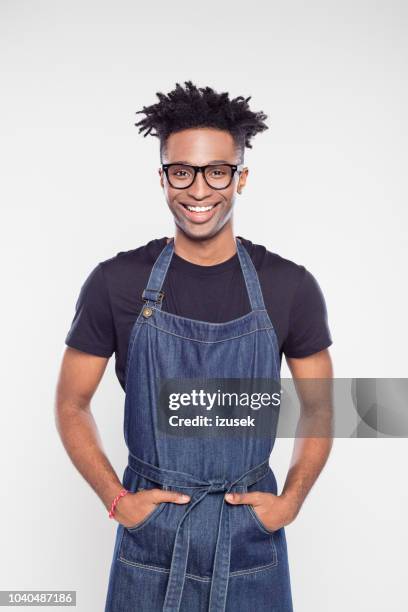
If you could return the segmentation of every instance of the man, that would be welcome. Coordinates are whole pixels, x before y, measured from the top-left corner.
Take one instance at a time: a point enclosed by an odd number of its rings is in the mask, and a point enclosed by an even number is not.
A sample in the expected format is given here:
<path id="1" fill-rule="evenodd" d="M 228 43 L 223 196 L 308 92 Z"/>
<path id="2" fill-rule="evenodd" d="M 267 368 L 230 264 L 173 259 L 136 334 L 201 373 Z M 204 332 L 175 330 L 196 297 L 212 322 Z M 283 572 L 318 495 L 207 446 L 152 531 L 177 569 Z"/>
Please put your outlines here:
<path id="1" fill-rule="evenodd" d="M 232 100 L 209 87 L 199 88 L 187 80 L 184 88 L 179 85 L 166 96 L 158 93 L 159 102 L 138 112 L 146 115 L 136 126 L 160 139 L 160 184 L 175 222 L 175 237 L 163 237 L 99 263 L 82 286 L 63 359 L 57 391 L 56 414 L 58 428 L 68 454 L 118 524 L 107 595 L 105 612 L 205 611 L 291 611 L 293 607 L 284 527 L 293 521 L 330 453 L 331 438 L 311 437 L 296 440 L 290 469 L 281 494 L 269 464 L 275 429 L 250 431 L 255 419 L 249 408 L 245 424 L 228 433 L 217 427 L 219 413 L 191 405 L 169 415 L 169 403 L 163 402 L 163 393 L 176 389 L 175 397 L 191 398 L 198 380 L 211 390 L 216 385 L 280 380 L 280 360 L 284 353 L 294 378 L 332 378 L 332 366 L 327 348 L 332 345 L 324 299 L 316 280 L 307 269 L 233 233 L 233 208 L 246 183 L 249 168 L 244 167 L 244 150 L 255 134 L 266 129 L 264 113 L 251 111 L 243 96 Z M 125 440 L 130 454 L 122 481 L 116 474 L 102 448 L 89 405 L 113 351 L 116 357 L 116 373 L 125 393 Z M 191 425 L 194 415 L 200 418 L 195 431 Z M 234 414 L 242 415 L 242 408 L 236 406 Z"/>

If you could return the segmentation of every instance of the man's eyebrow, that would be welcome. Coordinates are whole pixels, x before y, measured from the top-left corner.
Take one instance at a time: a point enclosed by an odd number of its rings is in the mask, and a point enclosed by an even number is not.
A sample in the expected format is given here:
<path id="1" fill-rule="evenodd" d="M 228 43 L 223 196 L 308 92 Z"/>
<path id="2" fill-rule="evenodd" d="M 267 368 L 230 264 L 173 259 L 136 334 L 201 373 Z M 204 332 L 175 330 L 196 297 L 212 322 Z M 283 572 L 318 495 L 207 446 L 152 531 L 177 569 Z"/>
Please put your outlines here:
<path id="1" fill-rule="evenodd" d="M 225 164 L 229 164 L 230 162 L 226 160 L 212 160 L 207 163 L 209 164 L 217 164 L 221 163 Z M 184 160 L 178 160 L 180 161 L 170 162 L 173 163 L 190 165 L 195 165 L 188 161 Z"/>

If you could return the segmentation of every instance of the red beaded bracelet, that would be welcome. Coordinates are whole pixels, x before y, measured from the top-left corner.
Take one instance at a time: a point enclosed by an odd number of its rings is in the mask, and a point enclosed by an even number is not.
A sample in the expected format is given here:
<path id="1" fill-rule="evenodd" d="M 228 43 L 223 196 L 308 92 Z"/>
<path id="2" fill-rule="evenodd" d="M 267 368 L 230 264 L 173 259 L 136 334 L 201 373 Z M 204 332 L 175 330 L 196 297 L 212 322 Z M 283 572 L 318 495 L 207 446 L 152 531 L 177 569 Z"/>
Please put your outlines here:
<path id="1" fill-rule="evenodd" d="M 113 499 L 110 510 L 109 510 L 108 514 L 109 518 L 113 518 L 116 506 L 120 498 L 127 494 L 129 491 L 125 489 L 122 489 L 117 496 Z"/>

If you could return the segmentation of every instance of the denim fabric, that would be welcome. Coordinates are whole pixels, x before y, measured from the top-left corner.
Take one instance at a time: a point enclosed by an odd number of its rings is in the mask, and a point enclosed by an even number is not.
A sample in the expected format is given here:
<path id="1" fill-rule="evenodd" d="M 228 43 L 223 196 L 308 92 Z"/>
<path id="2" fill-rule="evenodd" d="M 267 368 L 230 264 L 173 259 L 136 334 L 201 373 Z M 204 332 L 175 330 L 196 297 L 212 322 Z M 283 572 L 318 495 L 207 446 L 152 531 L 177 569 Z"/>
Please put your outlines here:
<path id="1" fill-rule="evenodd" d="M 129 344 L 126 371 L 124 434 L 129 453 L 122 484 L 131 491 L 154 488 L 186 492 L 191 498 L 187 504 L 161 503 L 143 520 L 130 529 L 118 524 L 104 612 L 293 612 L 287 548 L 284 528 L 272 531 L 264 526 L 251 505 L 231 505 L 224 501 L 225 491 L 261 491 L 277 493 L 277 482 L 268 462 L 274 443 L 274 431 L 260 437 L 244 431 L 240 436 L 172 436 L 160 431 L 157 423 L 158 381 L 162 379 L 217 378 L 270 378 L 280 382 L 280 364 L 277 338 L 264 304 L 262 293 L 255 267 L 244 246 L 236 239 L 238 254 L 251 306 L 249 314 L 225 323 L 212 323 L 185 318 L 162 311 L 160 293 L 174 250 L 173 238 L 164 248 L 154 264 L 143 296 L 145 303 L 133 327 Z"/>

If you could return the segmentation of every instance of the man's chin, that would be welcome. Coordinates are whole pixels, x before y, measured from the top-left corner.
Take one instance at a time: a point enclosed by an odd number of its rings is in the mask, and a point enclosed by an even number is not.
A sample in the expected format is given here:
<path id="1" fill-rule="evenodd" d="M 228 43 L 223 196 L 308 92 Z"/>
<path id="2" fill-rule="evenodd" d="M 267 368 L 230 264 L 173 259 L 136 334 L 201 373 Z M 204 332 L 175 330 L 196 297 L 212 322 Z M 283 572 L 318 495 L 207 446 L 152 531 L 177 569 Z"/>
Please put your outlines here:
<path id="1" fill-rule="evenodd" d="M 198 225 L 190 223 L 180 222 L 180 220 L 176 220 L 176 224 L 181 231 L 191 240 L 204 240 L 213 237 L 219 230 L 218 225 L 204 224 Z"/>

